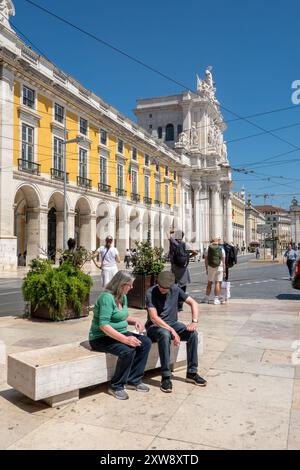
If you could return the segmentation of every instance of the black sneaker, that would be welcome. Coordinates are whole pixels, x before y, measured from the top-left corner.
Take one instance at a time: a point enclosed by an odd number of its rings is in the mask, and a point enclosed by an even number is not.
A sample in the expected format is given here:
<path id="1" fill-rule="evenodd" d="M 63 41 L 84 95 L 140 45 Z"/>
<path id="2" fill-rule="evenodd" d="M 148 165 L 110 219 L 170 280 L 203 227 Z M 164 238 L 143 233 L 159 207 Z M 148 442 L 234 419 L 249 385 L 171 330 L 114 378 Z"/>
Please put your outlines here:
<path id="1" fill-rule="evenodd" d="M 172 383 L 170 379 L 170 378 L 166 377 L 168 378 L 162 378 L 160 390 L 166 393 L 171 393 L 172 391 Z"/>
<path id="2" fill-rule="evenodd" d="M 186 382 L 193 383 L 196 385 L 201 386 L 203 387 L 207 385 L 207 381 L 200 376 L 196 373 L 187 373 L 186 378 Z"/>

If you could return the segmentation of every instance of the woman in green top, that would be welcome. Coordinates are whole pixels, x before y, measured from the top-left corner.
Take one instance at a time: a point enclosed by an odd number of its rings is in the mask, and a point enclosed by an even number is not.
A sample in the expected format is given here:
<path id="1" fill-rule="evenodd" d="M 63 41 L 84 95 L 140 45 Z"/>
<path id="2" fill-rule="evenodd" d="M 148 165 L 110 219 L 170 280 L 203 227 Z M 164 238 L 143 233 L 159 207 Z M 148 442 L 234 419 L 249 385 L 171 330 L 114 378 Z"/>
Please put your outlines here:
<path id="1" fill-rule="evenodd" d="M 106 290 L 99 296 L 95 304 L 94 311 L 94 315 L 89 335 L 90 344 L 92 349 L 98 351 L 112 354 L 118 357 L 116 369 L 111 381 L 108 391 L 113 396 L 118 399 L 124 400 L 129 398 L 125 388 L 132 389 L 142 392 L 149 392 L 149 387 L 142 383 L 142 379 L 146 363 L 151 346 L 151 341 L 148 337 L 127 331 L 128 324 L 135 325 L 136 330 L 140 333 L 143 329 L 142 325 L 139 321 L 132 317 L 128 316 L 127 298 L 126 295 L 132 287 L 134 279 L 131 274 L 126 271 L 119 271 L 106 286 Z"/>

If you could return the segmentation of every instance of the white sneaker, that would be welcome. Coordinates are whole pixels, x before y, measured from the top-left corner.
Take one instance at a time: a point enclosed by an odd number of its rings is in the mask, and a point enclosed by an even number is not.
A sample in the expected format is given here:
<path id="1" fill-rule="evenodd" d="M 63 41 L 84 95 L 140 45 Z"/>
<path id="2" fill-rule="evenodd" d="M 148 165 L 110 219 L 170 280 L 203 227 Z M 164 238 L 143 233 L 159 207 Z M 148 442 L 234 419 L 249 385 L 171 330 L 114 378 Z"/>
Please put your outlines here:
<path id="1" fill-rule="evenodd" d="M 216 305 L 220 305 L 221 303 L 219 299 L 220 298 L 215 298 L 213 302 L 215 306 Z"/>

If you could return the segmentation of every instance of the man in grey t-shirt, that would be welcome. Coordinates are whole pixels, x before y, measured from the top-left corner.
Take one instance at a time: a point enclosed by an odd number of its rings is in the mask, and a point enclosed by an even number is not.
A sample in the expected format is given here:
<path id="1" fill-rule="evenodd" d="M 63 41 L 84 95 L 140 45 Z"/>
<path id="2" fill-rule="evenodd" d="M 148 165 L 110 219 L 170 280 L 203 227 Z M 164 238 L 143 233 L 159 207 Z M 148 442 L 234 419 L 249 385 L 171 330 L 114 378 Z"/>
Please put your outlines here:
<path id="1" fill-rule="evenodd" d="M 181 340 L 187 342 L 187 372 L 186 381 L 201 386 L 206 386 L 206 381 L 197 374 L 198 364 L 198 337 L 197 333 L 198 315 L 198 306 L 197 302 L 185 293 L 179 286 L 175 284 L 175 277 L 173 273 L 169 272 L 163 272 L 158 275 L 157 284 L 149 289 L 146 294 L 146 304 L 148 312 L 148 319 L 146 323 L 146 329 L 148 337 L 154 342 L 158 343 L 159 354 L 160 358 L 162 379 L 161 384 L 161 390 L 168 393 L 172 392 L 172 388 L 170 362 L 170 345 L 172 339 L 175 346 L 179 345 Z M 178 321 L 178 302 L 180 300 L 190 305 L 192 313 L 192 321 L 188 326 Z"/>

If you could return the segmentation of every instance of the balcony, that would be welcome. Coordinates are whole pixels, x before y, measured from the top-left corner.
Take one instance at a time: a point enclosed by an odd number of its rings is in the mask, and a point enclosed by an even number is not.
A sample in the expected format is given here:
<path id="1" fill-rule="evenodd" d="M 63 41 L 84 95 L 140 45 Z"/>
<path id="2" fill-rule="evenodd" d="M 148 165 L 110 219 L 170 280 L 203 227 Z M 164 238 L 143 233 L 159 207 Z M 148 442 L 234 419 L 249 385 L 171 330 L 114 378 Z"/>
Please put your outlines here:
<path id="1" fill-rule="evenodd" d="M 144 204 L 149 205 L 153 204 L 152 203 L 152 198 L 146 197 L 145 195 L 144 200 Z"/>
<path id="2" fill-rule="evenodd" d="M 51 168 L 51 178 L 56 180 L 63 181 L 64 181 L 64 171 L 55 168 Z M 69 173 L 66 173 L 66 182 L 69 183 Z"/>
<path id="3" fill-rule="evenodd" d="M 79 176 L 77 176 L 77 186 L 87 189 L 92 189 L 92 180 Z"/>
<path id="4" fill-rule="evenodd" d="M 171 204 L 167 203 L 164 204 L 165 209 L 166 209 L 170 210 L 171 206 Z"/>
<path id="5" fill-rule="evenodd" d="M 157 200 L 154 201 L 155 206 L 160 207 L 161 207 L 161 201 Z"/>
<path id="6" fill-rule="evenodd" d="M 140 202 L 140 195 L 136 193 L 131 193 L 131 199 L 132 201 L 137 203 Z"/>
<path id="7" fill-rule="evenodd" d="M 40 169 L 41 165 L 28 160 L 20 159 L 18 159 L 18 170 L 37 175 L 40 175 Z"/>
<path id="8" fill-rule="evenodd" d="M 117 188 L 116 189 L 116 194 L 117 196 L 126 197 L 127 195 L 127 191 L 123 189 Z"/>
<path id="9" fill-rule="evenodd" d="M 112 193 L 111 192 L 111 186 L 109 185 L 107 185 L 103 183 L 98 183 L 98 191 L 101 192 L 108 194 Z"/>

